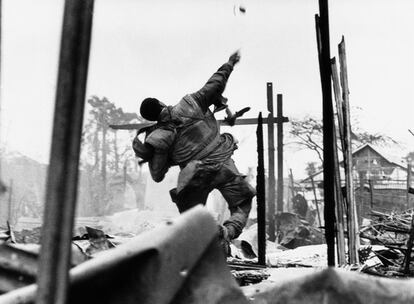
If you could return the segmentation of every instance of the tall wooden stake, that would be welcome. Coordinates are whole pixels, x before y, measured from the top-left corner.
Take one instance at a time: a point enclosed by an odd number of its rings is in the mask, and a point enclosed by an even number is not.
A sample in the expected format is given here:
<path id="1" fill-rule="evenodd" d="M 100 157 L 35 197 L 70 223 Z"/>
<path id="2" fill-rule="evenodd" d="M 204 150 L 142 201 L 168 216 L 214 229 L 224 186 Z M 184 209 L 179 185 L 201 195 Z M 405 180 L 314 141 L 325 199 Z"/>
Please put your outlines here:
<path id="1" fill-rule="evenodd" d="M 319 226 L 322 226 L 321 217 L 320 215 L 319 204 L 317 197 L 316 188 L 313 177 L 311 175 L 310 178 L 312 186 L 314 196 L 316 211 L 317 211 L 317 215 L 319 223 Z"/>
<path id="2" fill-rule="evenodd" d="M 329 30 L 329 19 L 328 0 L 319 0 L 319 6 L 320 18 L 316 15 L 316 28 L 318 48 L 320 72 L 322 89 L 323 105 L 323 149 L 324 185 L 324 196 L 325 206 L 324 210 L 325 228 L 325 234 L 327 245 L 327 262 L 328 266 L 335 266 L 335 189 L 334 148 L 333 143 L 334 139 L 333 132 L 334 121 L 333 120 L 334 116 L 332 104 L 331 85 L 330 51 Z"/>
<path id="3" fill-rule="evenodd" d="M 71 240 L 72 236 L 77 193 L 79 157 L 85 98 L 93 11 L 93 0 L 66 0 L 64 11 L 63 28 L 61 38 L 59 65 L 50 161 L 48 172 L 46 197 L 42 235 L 42 244 L 39 265 L 38 288 L 36 304 L 66 304 L 68 290 L 71 249 Z"/>
<path id="4" fill-rule="evenodd" d="M 346 187 L 348 210 L 348 236 L 349 240 L 348 244 L 349 252 L 349 259 L 351 264 L 359 264 L 359 258 L 358 254 L 359 246 L 359 238 L 357 214 L 354 189 L 352 169 L 353 165 L 352 154 L 351 127 L 350 118 L 349 93 L 347 71 L 345 45 L 344 36 L 338 47 L 340 66 L 340 75 L 342 91 L 343 109 L 344 107 L 343 114 L 345 147 L 344 152 L 344 159 L 346 183 Z"/>
<path id="5" fill-rule="evenodd" d="M 3 7 L 2 0 L 0 0 L 0 131 L 1 129 L 1 124 L 2 102 L 3 101 L 2 96 L 2 87 L 3 89 L 2 82 L 2 72 L 3 68 L 2 63 L 2 57 L 3 59 L 2 53 L 3 43 L 2 45 L 3 35 L 2 36 L 3 25 L 2 27 L 3 19 L 2 15 Z M 7 191 L 7 189 L 1 177 L 2 170 L 1 161 L 0 162 L 0 195 L 5 192 Z"/>
<path id="6" fill-rule="evenodd" d="M 344 132 L 343 111 L 343 103 L 341 93 L 340 85 L 340 81 L 338 75 L 338 70 L 335 57 L 331 58 L 331 63 L 332 79 L 334 92 L 336 108 L 337 112 L 338 126 L 339 133 L 342 151 L 343 150 L 345 145 L 344 142 Z"/>
<path id="7" fill-rule="evenodd" d="M 265 183 L 264 160 L 263 128 L 262 117 L 261 111 L 258 118 L 257 135 L 257 146 L 258 160 L 256 189 L 257 191 L 257 210 L 258 232 L 258 263 L 262 265 L 266 265 L 266 213 L 265 206 L 266 202 L 265 195 Z"/>
<path id="8" fill-rule="evenodd" d="M 372 211 L 374 203 L 374 185 L 373 180 L 369 180 L 370 192 L 370 210 Z"/>
<path id="9" fill-rule="evenodd" d="M 273 87 L 271 82 L 267 82 L 267 107 L 269 112 L 267 125 L 268 129 L 268 161 L 269 165 L 268 172 L 268 196 L 267 200 L 268 206 L 268 228 L 269 240 L 273 242 L 275 241 L 275 159 L 274 154 L 275 150 L 274 143 L 274 126 L 273 122 L 274 118 L 273 109 Z"/>
<path id="10" fill-rule="evenodd" d="M 408 160 L 407 165 L 407 195 L 406 199 L 407 209 L 410 209 L 410 193 L 409 193 L 411 185 L 412 167 L 411 160 Z"/>
<path id="11" fill-rule="evenodd" d="M 335 187 L 336 203 L 337 201 L 336 208 L 336 235 L 337 241 L 338 263 L 340 265 L 345 265 L 346 263 L 345 245 L 344 220 L 344 202 L 342 192 L 340 174 L 340 167 L 338 157 L 336 135 L 334 131 L 334 138 L 335 138 L 334 142 L 335 174 Z"/>
<path id="12" fill-rule="evenodd" d="M 277 96 L 277 161 L 278 165 L 277 172 L 278 177 L 277 186 L 277 209 L 278 213 L 283 211 L 283 154 L 283 97 L 280 93 Z"/>
<path id="13" fill-rule="evenodd" d="M 9 190 L 8 207 L 8 211 L 7 220 L 11 225 L 13 222 L 13 206 L 12 202 L 13 194 L 13 181 L 12 179 L 10 181 Z"/>
<path id="14" fill-rule="evenodd" d="M 290 167 L 289 172 L 290 172 L 289 176 L 291 185 L 291 190 L 292 200 L 295 197 L 296 193 L 295 194 L 294 179 L 292 170 Z"/>
<path id="15" fill-rule="evenodd" d="M 336 127 L 334 133 L 334 141 L 335 163 L 335 186 L 336 184 L 335 190 L 337 202 L 336 208 L 337 216 L 337 235 L 338 257 L 338 262 L 340 266 L 346 264 L 345 245 L 345 235 L 344 230 L 345 228 L 344 217 L 346 213 L 345 206 L 344 198 L 342 193 L 341 182 L 339 159 L 338 154 L 337 139 L 336 134 Z M 341 145 L 342 149 L 344 148 L 343 131 L 342 97 L 341 96 L 340 86 L 338 74 L 338 70 L 336 64 L 336 59 L 332 57 L 331 61 L 331 65 L 332 79 L 334 91 L 335 101 L 337 112 L 338 127 Z"/>

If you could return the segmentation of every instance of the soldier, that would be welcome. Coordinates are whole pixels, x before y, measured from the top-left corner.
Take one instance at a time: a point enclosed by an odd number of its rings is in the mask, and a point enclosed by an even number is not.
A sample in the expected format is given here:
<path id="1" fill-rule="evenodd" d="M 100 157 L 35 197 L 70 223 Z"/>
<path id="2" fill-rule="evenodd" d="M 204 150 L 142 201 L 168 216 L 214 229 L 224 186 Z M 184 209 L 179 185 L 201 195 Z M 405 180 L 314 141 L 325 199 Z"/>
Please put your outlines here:
<path id="1" fill-rule="evenodd" d="M 137 156 L 148 162 L 151 175 L 154 181 L 161 182 L 171 166 L 178 165 L 181 169 L 176 187 L 169 192 L 181 213 L 199 204 L 205 205 L 209 193 L 214 189 L 219 190 L 227 202 L 231 215 L 229 219 L 219 226 L 219 235 L 226 252 L 228 248 L 228 243 L 239 236 L 246 224 L 251 207 L 252 199 L 255 195 L 255 190 L 238 171 L 231 157 L 237 146 L 237 142 L 231 134 L 227 133 L 220 134 L 219 126 L 214 116 L 215 112 L 226 109 L 229 116 L 226 118 L 230 124 L 234 123 L 235 118 L 242 115 L 248 108 L 242 110 L 233 115 L 227 108 L 227 99 L 222 96 L 228 79 L 234 67 L 240 61 L 240 53 L 236 52 L 230 56 L 229 60 L 219 68 L 199 91 L 185 96 L 174 106 L 168 106 L 154 98 L 147 98 L 142 101 L 140 108 L 141 116 L 150 121 L 156 121 L 155 125 L 139 131 L 133 142 L 133 147 Z M 146 136 L 144 144 L 139 140 L 138 135 L 146 131 Z M 214 104 L 214 112 L 208 108 Z"/>

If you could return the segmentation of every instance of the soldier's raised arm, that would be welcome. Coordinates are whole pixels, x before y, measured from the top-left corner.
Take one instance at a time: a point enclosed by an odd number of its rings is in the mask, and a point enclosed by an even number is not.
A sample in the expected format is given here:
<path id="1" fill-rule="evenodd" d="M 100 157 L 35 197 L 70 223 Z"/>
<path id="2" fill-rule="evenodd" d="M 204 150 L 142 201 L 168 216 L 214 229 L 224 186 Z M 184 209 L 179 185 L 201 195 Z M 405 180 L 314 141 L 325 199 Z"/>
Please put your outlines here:
<path id="1" fill-rule="evenodd" d="M 240 60 L 240 55 L 239 51 L 237 51 L 231 55 L 226 63 L 225 63 L 214 73 L 203 87 L 197 92 L 192 94 L 204 111 L 211 105 L 214 104 L 217 109 L 221 109 L 226 107 L 226 103 L 227 99 L 222 96 L 227 83 L 229 77 L 234 67 Z"/>

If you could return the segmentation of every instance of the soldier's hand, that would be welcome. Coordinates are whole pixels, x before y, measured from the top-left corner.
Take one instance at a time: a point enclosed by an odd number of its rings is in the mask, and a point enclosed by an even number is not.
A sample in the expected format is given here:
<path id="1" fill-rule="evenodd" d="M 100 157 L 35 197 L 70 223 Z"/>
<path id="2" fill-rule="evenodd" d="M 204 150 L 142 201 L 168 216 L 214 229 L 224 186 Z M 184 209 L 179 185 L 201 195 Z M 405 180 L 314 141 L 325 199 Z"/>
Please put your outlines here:
<path id="1" fill-rule="evenodd" d="M 235 65 L 240 61 L 240 53 L 241 52 L 237 51 L 236 52 L 232 54 L 229 58 L 229 61 L 228 62 L 234 66 Z"/>

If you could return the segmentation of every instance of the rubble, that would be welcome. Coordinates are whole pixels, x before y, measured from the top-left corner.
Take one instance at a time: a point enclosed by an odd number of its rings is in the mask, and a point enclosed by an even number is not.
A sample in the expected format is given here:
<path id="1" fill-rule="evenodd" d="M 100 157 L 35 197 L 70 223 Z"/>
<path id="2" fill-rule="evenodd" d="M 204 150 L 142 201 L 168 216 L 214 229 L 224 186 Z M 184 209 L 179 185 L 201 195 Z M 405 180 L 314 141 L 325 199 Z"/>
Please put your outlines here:
<path id="1" fill-rule="evenodd" d="M 403 212 L 393 212 L 389 214 L 383 213 L 376 211 L 372 211 L 373 218 L 369 224 L 361 228 L 360 233 L 361 240 L 365 240 L 371 245 L 363 247 L 360 251 L 360 257 L 362 264 L 360 271 L 379 276 L 390 277 L 414 277 L 414 265 L 411 264 L 411 253 L 409 249 L 409 237 L 412 232 L 412 228 L 411 223 L 413 215 L 413 210 L 407 210 Z"/>
<path id="2" fill-rule="evenodd" d="M 322 230 L 318 228 L 311 226 L 307 221 L 300 218 L 299 215 L 292 213 L 284 212 L 276 215 L 276 221 L 278 224 L 278 228 L 277 226 L 279 244 L 289 249 L 293 249 L 301 246 L 310 245 L 315 245 L 324 243 L 325 239 Z"/>
<path id="3" fill-rule="evenodd" d="M 270 274 L 265 270 L 232 270 L 231 272 L 233 276 L 236 280 L 240 286 L 246 286 L 254 284 L 256 284 L 265 280 L 270 277 Z"/>

